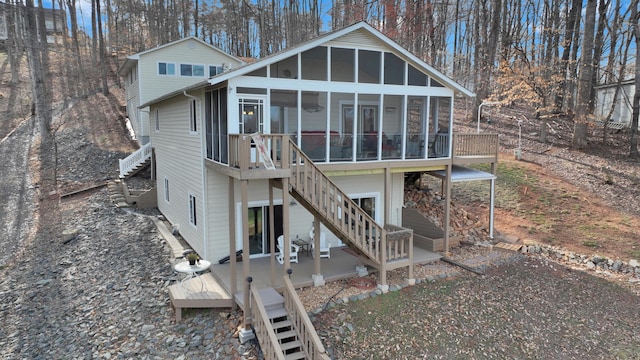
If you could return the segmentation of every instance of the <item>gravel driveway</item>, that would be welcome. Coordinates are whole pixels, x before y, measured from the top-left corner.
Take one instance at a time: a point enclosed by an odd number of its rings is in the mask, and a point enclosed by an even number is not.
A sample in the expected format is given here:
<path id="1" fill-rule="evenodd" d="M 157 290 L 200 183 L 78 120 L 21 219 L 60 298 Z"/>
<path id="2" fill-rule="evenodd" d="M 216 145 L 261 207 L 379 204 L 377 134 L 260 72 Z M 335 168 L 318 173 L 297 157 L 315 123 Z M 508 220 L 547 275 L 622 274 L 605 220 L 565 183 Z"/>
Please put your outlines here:
<path id="1" fill-rule="evenodd" d="M 457 277 L 421 284 L 373 298 L 335 307 L 318 315 L 314 323 L 334 359 L 615 359 L 640 359 L 640 298 L 618 284 L 545 260 L 527 257 L 513 263 L 491 268 L 482 276 L 465 273 Z"/>

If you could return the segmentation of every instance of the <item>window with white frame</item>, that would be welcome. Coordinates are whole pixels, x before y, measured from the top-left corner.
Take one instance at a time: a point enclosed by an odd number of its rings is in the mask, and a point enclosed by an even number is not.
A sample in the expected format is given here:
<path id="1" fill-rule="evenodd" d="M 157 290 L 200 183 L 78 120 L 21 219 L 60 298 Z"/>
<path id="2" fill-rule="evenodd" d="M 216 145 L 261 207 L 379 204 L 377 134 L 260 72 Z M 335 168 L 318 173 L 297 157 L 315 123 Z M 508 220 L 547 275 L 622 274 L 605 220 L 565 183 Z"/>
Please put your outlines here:
<path id="1" fill-rule="evenodd" d="M 196 208 L 197 210 L 196 203 L 196 198 L 193 194 L 189 194 L 189 220 L 192 225 L 197 226 L 197 213 Z"/>
<path id="2" fill-rule="evenodd" d="M 176 66 L 175 63 L 163 62 L 159 62 L 158 65 L 158 73 L 159 75 L 170 76 L 175 76 L 176 72 L 175 71 Z"/>
<path id="3" fill-rule="evenodd" d="M 180 64 L 180 76 L 184 76 L 203 77 L 205 76 L 205 69 L 204 65 L 184 64 Z"/>
<path id="4" fill-rule="evenodd" d="M 190 114 L 190 132 L 192 133 L 196 133 L 197 131 L 197 102 L 194 98 L 189 102 Z"/>
<path id="5" fill-rule="evenodd" d="M 159 109 L 155 109 L 154 116 L 155 127 L 155 131 L 157 131 L 157 133 L 160 129 L 159 118 Z"/>
<path id="6" fill-rule="evenodd" d="M 169 179 L 165 177 L 164 180 L 164 197 L 166 202 L 168 202 L 170 201 L 169 190 Z"/>
<path id="7" fill-rule="evenodd" d="M 209 65 L 209 77 L 212 77 L 223 72 L 223 66 Z"/>

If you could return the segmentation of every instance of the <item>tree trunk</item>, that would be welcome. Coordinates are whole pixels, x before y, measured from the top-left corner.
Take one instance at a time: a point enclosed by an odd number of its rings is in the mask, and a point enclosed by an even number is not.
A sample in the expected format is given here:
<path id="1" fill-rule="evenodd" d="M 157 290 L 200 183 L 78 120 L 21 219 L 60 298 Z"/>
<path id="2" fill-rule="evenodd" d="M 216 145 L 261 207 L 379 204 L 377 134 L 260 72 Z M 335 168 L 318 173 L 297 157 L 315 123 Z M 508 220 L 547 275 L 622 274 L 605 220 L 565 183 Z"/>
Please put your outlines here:
<path id="1" fill-rule="evenodd" d="M 630 19 L 633 33 L 635 37 L 636 45 L 635 79 L 635 91 L 633 99 L 632 112 L 632 117 L 630 133 L 630 151 L 629 153 L 630 157 L 639 157 L 638 146 L 638 130 L 640 111 L 640 31 L 638 7 L 640 3 L 638 0 L 635 0 L 631 6 L 631 14 Z"/>
<path id="2" fill-rule="evenodd" d="M 105 53 L 104 38 L 102 28 L 102 20 L 101 11 L 100 0 L 96 0 L 96 11 L 97 19 L 99 52 L 99 56 L 101 72 L 102 86 L 102 91 L 105 96 L 109 94 L 108 81 L 107 77 L 108 73 L 107 59 L 105 57 Z"/>
<path id="3" fill-rule="evenodd" d="M 572 144 L 575 149 L 584 149 L 587 145 L 587 129 L 586 124 L 590 106 L 591 84 L 593 69 L 594 32 L 595 26 L 597 0 L 588 0 L 587 5 L 585 19 L 585 27 L 582 48 L 581 68 L 579 76 L 575 123 Z"/>

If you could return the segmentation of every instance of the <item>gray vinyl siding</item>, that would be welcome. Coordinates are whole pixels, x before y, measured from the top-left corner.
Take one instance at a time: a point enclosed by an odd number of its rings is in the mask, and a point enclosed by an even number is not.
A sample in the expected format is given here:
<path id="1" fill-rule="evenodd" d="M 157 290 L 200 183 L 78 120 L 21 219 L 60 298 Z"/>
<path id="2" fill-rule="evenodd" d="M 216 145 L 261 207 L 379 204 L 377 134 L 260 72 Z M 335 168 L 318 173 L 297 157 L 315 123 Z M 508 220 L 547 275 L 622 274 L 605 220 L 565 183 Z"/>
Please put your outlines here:
<path id="1" fill-rule="evenodd" d="M 156 163 L 157 179 L 162 179 L 166 177 L 169 181 L 170 201 L 166 202 L 164 198 L 164 191 L 158 191 L 158 208 L 172 225 L 177 225 L 182 236 L 199 254 L 206 256 L 204 241 L 205 216 L 204 209 L 205 201 L 202 190 L 202 158 L 200 137 L 189 133 L 189 98 L 182 96 L 178 96 L 150 108 L 152 118 L 155 118 L 155 112 L 158 108 L 160 123 L 160 131 L 151 130 L 151 138 L 156 156 Z M 196 198 L 197 225 L 193 226 L 190 221 L 189 194 L 193 194 Z"/>

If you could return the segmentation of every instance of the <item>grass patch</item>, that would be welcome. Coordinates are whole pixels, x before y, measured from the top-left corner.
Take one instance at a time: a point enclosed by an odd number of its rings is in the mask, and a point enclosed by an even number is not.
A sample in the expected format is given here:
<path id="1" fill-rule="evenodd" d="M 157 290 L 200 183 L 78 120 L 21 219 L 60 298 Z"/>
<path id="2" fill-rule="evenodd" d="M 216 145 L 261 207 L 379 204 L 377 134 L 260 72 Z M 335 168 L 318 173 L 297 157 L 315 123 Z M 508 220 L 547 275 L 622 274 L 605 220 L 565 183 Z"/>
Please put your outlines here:
<path id="1" fill-rule="evenodd" d="M 600 246 L 599 242 L 595 240 L 587 240 L 583 241 L 582 245 L 587 247 L 596 248 Z"/>

